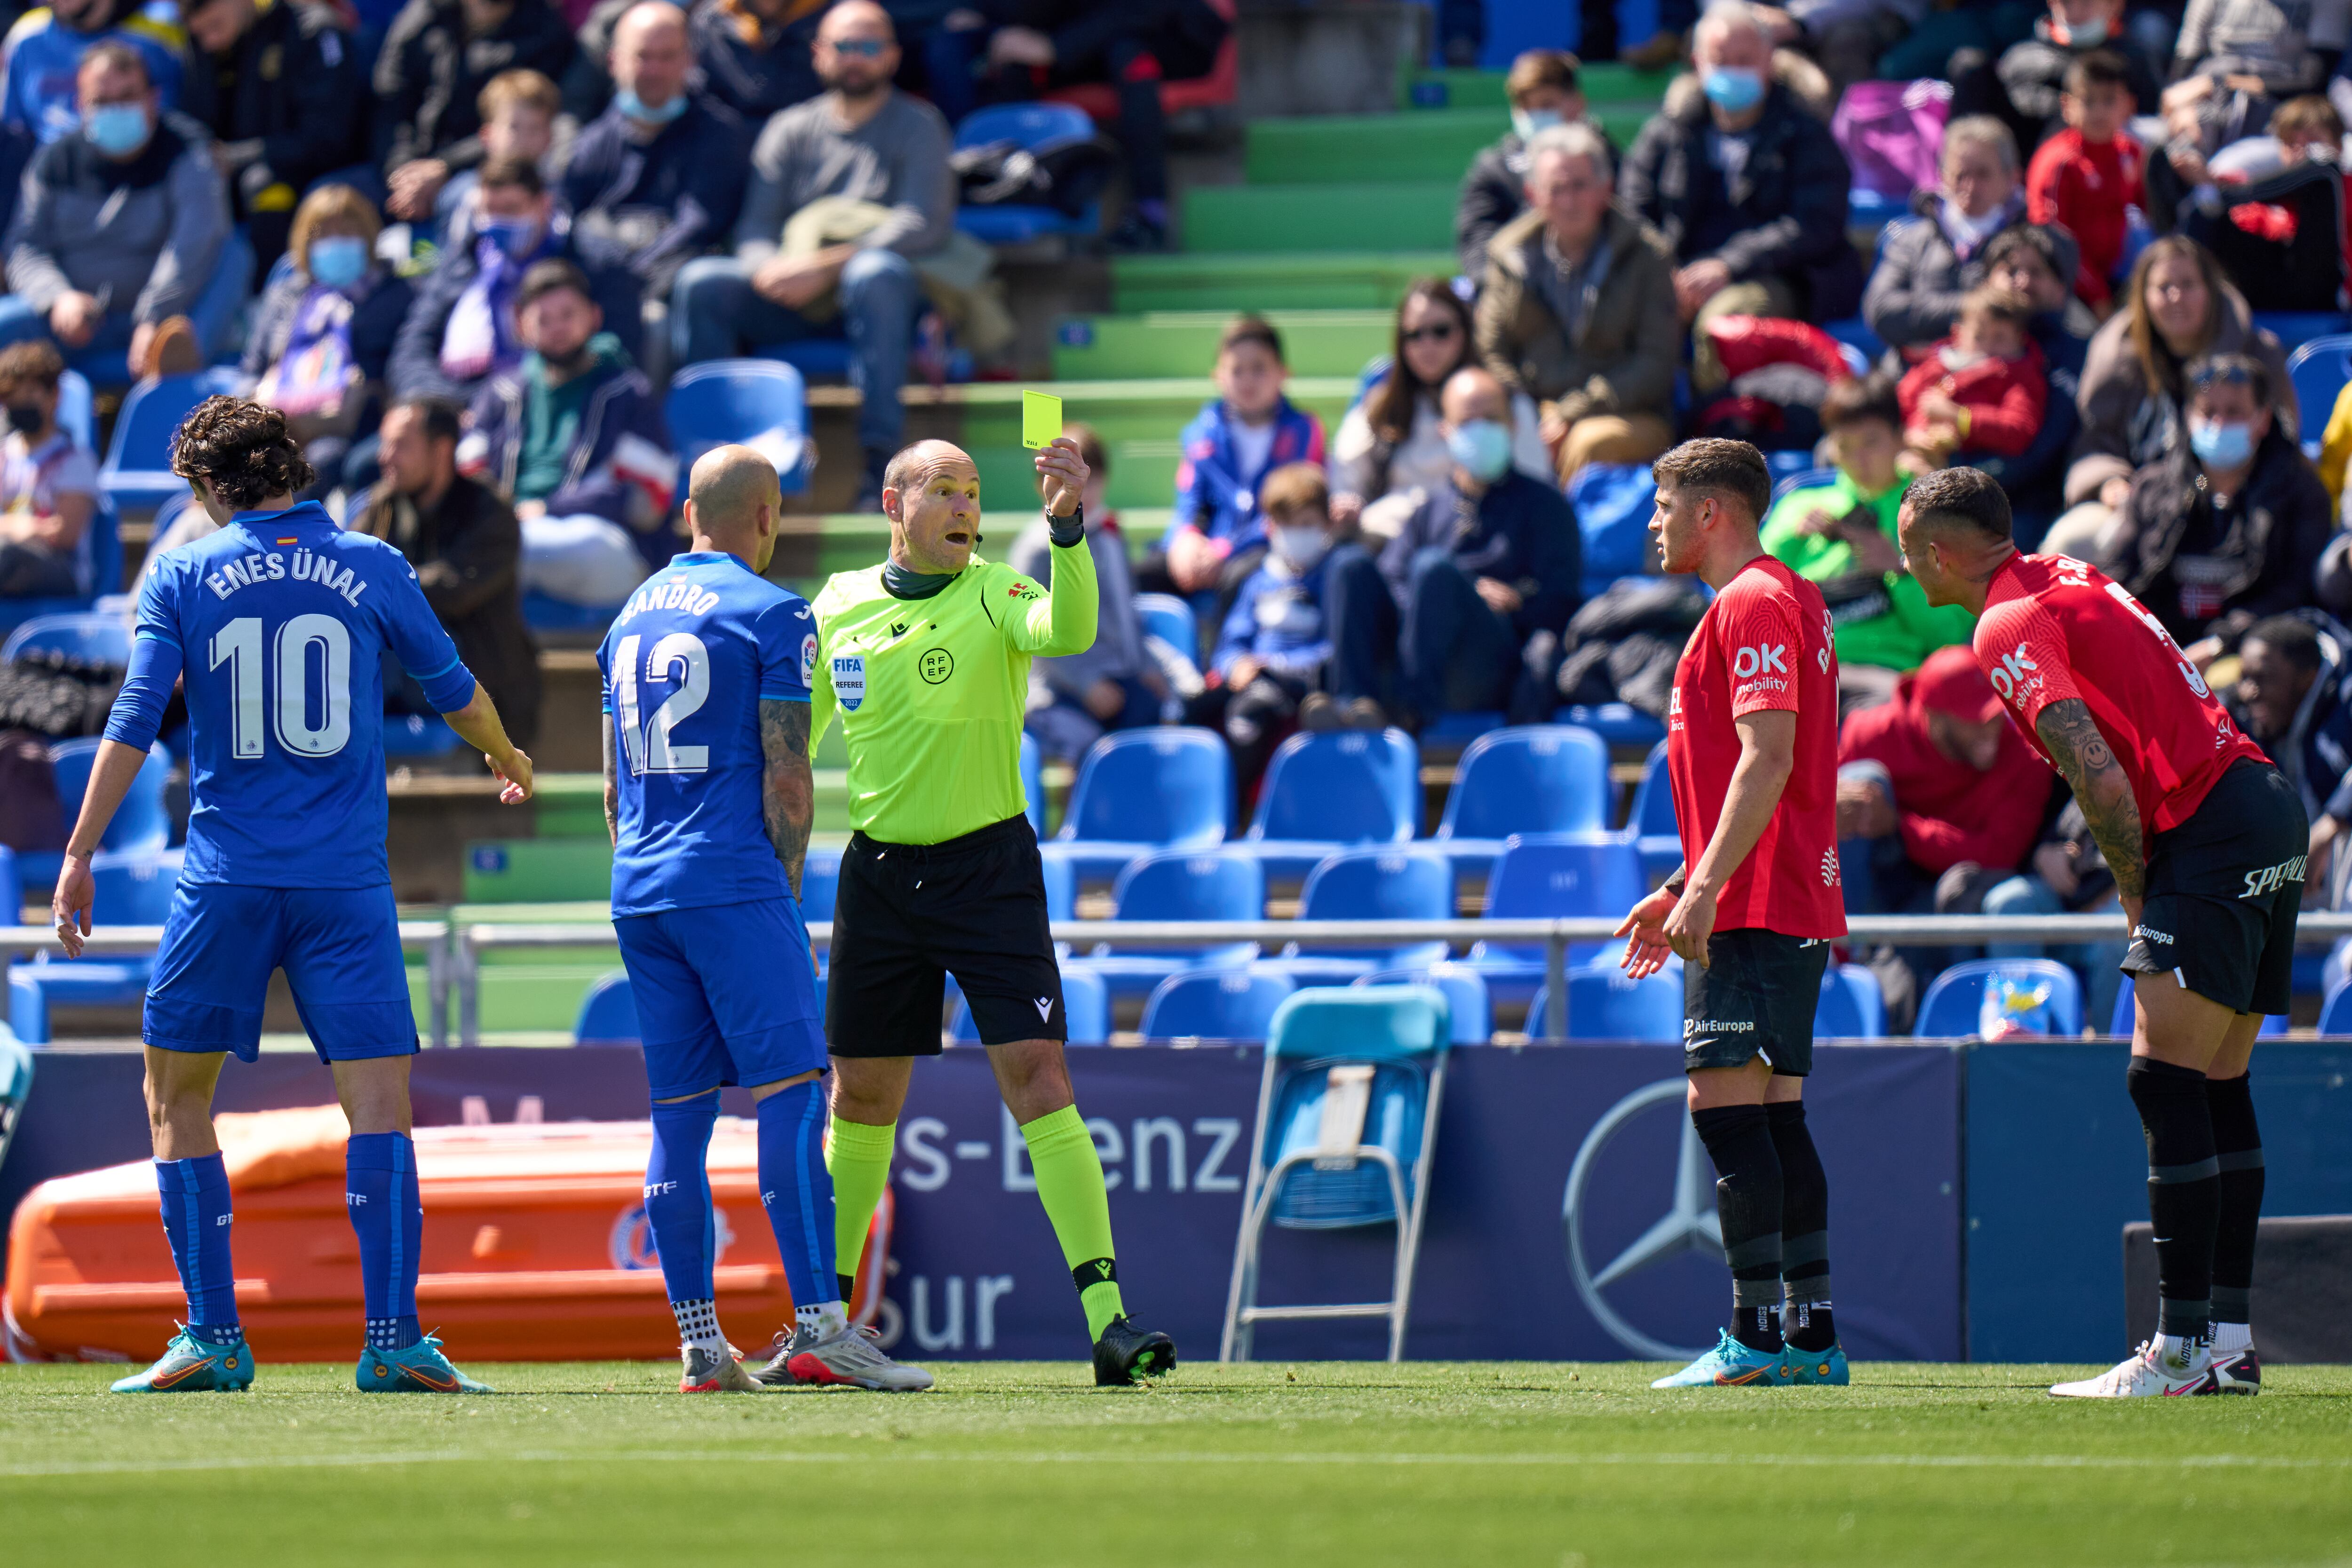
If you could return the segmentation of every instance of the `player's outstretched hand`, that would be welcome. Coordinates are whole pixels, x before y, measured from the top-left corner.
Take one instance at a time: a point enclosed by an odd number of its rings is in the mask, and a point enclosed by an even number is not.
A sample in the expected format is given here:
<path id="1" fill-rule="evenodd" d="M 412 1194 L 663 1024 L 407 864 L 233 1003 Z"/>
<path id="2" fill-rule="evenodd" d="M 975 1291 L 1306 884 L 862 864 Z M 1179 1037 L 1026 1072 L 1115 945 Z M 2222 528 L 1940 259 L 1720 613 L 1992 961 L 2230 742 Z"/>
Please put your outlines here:
<path id="1" fill-rule="evenodd" d="M 1040 477 L 1046 510 L 1056 517 L 1067 517 L 1077 508 L 1090 471 L 1080 454 L 1076 440 L 1064 435 L 1038 451 L 1034 464 Z"/>
<path id="2" fill-rule="evenodd" d="M 53 893 L 52 912 L 59 940 L 68 957 L 79 958 L 84 950 L 84 939 L 90 931 L 95 883 L 88 859 L 68 856 L 65 860 Z"/>
<path id="3" fill-rule="evenodd" d="M 533 770 L 531 760 L 519 749 L 514 749 L 503 765 L 499 760 L 486 755 L 484 760 L 494 774 L 504 783 L 499 796 L 500 804 L 511 805 L 523 803 L 531 797 L 533 791 Z"/>
<path id="4" fill-rule="evenodd" d="M 1620 965 L 1634 979 L 1645 978 L 1660 971 L 1672 950 L 1665 934 L 1664 922 L 1675 905 L 1675 897 L 1671 890 L 1661 887 L 1638 902 L 1613 933 L 1629 939 Z"/>

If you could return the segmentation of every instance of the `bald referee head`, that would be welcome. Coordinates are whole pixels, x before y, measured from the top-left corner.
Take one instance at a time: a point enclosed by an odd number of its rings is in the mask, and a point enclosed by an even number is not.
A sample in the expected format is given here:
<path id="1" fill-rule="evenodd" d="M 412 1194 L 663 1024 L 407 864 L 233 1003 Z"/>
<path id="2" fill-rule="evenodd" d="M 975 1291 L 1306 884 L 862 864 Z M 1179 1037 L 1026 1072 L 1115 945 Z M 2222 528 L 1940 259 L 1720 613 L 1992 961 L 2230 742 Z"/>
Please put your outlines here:
<path id="1" fill-rule="evenodd" d="M 698 459 L 692 468 L 685 515 L 692 551 L 731 553 L 742 559 L 755 573 L 764 573 L 772 556 L 781 516 L 782 499 L 778 477 L 771 461 L 756 450 L 740 444 L 716 447 Z"/>
<path id="2" fill-rule="evenodd" d="M 980 478 L 972 458 L 958 446 L 940 440 L 923 440 L 903 448 L 890 459 L 884 475 L 882 507 L 892 526 L 891 558 L 904 568 L 925 574 L 942 575 L 962 572 L 980 539 Z"/>

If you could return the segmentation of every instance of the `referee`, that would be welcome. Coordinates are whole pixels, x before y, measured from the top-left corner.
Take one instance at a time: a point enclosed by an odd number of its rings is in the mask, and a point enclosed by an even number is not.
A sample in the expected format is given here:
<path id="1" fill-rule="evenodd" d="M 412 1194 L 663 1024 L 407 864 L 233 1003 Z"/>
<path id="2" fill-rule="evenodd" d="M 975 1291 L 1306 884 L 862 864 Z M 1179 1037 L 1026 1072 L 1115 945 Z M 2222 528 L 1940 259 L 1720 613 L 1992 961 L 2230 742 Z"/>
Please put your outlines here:
<path id="1" fill-rule="evenodd" d="M 885 471 L 881 505 L 892 526 L 889 556 L 879 567 L 833 575 L 814 602 L 819 647 L 812 651 L 811 748 L 837 715 L 847 744 L 853 837 L 841 866 L 828 977 L 826 1032 L 835 1075 L 827 1160 L 835 1181 L 839 1258 L 853 1270 L 885 1185 L 914 1058 L 940 1053 L 945 972 L 956 973 L 1004 1098 L 1028 1147 L 1039 1195 L 1060 1241 L 1087 1318 L 1097 1384 L 1127 1384 L 1173 1370 L 1178 1354 L 1169 1335 L 1138 1330 L 1123 1312 L 1101 1163 L 1075 1100 L 1063 1054 L 1067 1029 L 1036 841 L 1026 815 L 1018 762 L 1032 658 L 1084 652 L 1096 637 L 1098 596 L 1078 500 L 1089 469 L 1066 436 L 1036 455 L 1053 545 L 1053 594 L 1003 564 L 979 560 L 980 479 L 971 457 L 948 442 L 923 441 L 897 453 Z"/>

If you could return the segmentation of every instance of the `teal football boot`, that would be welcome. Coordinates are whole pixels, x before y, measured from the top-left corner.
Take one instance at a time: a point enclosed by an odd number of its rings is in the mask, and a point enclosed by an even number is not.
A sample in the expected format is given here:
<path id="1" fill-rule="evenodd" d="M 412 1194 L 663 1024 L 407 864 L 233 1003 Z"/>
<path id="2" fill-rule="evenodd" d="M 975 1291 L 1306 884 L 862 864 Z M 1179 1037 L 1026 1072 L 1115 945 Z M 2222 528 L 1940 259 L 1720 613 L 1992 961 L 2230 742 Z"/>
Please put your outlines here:
<path id="1" fill-rule="evenodd" d="M 121 1394 L 200 1392 L 241 1392 L 248 1387 L 253 1378 L 254 1358 L 242 1335 L 228 1344 L 217 1344 L 194 1336 L 183 1324 L 161 1358 L 143 1373 L 118 1380 L 110 1385 L 110 1392 Z"/>
<path id="2" fill-rule="evenodd" d="M 1743 1344 L 1727 1330 L 1719 1331 L 1718 1344 L 1681 1371 L 1654 1381 L 1651 1386 L 1655 1389 L 1717 1386 L 1771 1386 L 1777 1380 L 1775 1374 L 1782 1365 L 1781 1352 L 1761 1352 Z"/>
<path id="3" fill-rule="evenodd" d="M 355 1383 L 362 1393 L 491 1394 L 495 1391 L 459 1372 L 442 1352 L 438 1337 L 426 1334 L 415 1344 L 400 1351 L 383 1351 L 370 1347 L 363 1350 L 355 1372 Z"/>
<path id="4" fill-rule="evenodd" d="M 1821 1385 L 1843 1386 L 1850 1384 L 1849 1363 L 1841 1344 L 1834 1342 L 1825 1351 L 1807 1352 L 1785 1343 L 1776 1382 L 1784 1386 Z"/>

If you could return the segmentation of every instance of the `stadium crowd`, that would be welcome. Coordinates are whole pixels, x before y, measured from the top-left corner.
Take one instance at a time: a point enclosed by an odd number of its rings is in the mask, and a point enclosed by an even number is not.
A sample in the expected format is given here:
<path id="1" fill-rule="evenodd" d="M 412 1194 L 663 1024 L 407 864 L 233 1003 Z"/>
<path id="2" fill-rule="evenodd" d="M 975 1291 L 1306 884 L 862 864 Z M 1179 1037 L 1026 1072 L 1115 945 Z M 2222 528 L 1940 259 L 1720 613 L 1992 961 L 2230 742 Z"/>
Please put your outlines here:
<path id="1" fill-rule="evenodd" d="M 1286 396 L 1283 333 L 1246 313 L 1217 342 L 1213 396 L 1174 437 L 1182 459 L 1165 537 L 1139 552 L 1112 526 L 1090 531 L 1104 601 L 1097 647 L 1035 668 L 1028 726 L 1047 753 L 1076 760 L 1106 731 L 1178 721 L 1221 730 L 1234 746 L 1242 802 L 1291 731 L 1400 728 L 1437 742 L 1610 701 L 1661 720 L 1696 591 L 1612 565 L 1648 520 L 1647 463 L 1683 436 L 1737 436 L 1791 458 L 1762 540 L 1831 602 L 1846 728 L 1840 806 L 1850 905 L 1866 910 L 2098 908 L 2114 895 L 2059 784 L 2021 752 L 1964 658 L 1971 616 L 1927 605 L 1895 549 L 1896 507 L 1913 477 L 1956 463 L 1993 472 L 2012 500 L 2021 544 L 2093 560 L 2136 594 L 2299 783 L 2324 856 L 2352 816 L 2352 550 L 2342 515 L 2352 393 L 2311 459 L 2286 353 L 2345 304 L 2348 5 L 2206 0 L 2127 10 L 2126 0 L 1925 6 L 1920 0 L 1726 4 L 1668 23 L 1643 58 L 1679 66 L 1656 112 L 1621 147 L 1589 110 L 1574 55 L 1531 50 L 1508 73 L 1511 128 L 1463 174 L 1454 276 L 1404 289 L 1391 347 L 1334 431 Z M 1168 142 L 1159 83 L 1205 72 L 1231 24 L 1208 0 L 991 0 L 953 9 L 904 0 L 68 0 L 15 21 L 0 94 L 0 205 L 9 208 L 0 328 L 0 597 L 89 594 L 95 465 L 57 417 L 62 371 L 112 387 L 236 358 L 247 392 L 288 414 L 346 524 L 397 543 L 520 740 L 537 728 L 539 671 L 523 594 L 593 615 L 685 547 L 663 389 L 687 366 L 820 337 L 844 340 L 858 400 L 856 510 L 871 511 L 905 427 L 900 389 L 944 330 L 977 343 L 990 256 L 956 216 L 1006 164 L 956 153 L 954 125 L 982 108 L 1104 83 L 1126 192 L 1113 248 L 1168 244 Z M 1136 603 L 1147 593 L 1186 599 L 1202 633 L 1190 647 L 1152 636 Z M 1095 477 L 1085 511 L 1105 524 L 1103 443 L 1076 429 Z M 186 511 L 156 553 L 210 526 Z M 1013 558 L 1045 563 L 1042 523 Z"/>

